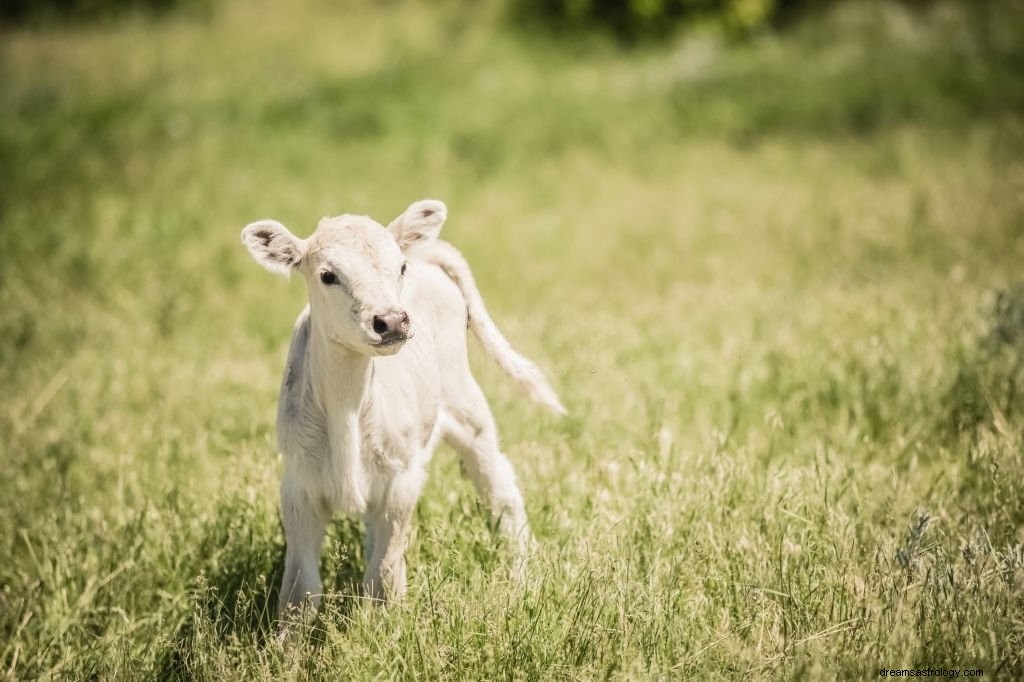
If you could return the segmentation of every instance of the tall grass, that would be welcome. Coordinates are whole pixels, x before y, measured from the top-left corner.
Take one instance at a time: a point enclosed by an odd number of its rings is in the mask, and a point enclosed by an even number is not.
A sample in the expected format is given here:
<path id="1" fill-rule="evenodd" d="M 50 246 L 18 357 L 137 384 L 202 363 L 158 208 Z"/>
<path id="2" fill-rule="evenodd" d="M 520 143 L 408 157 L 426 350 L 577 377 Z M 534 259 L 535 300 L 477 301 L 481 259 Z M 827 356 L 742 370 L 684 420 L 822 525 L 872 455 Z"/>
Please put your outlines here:
<path id="1" fill-rule="evenodd" d="M 308 2 L 294 4 L 228 2 L 210 16 L 7 32 L 0 41 L 0 426 L 4 471 L 0 500 L 0 673 L 10 678 L 754 678 L 863 677 L 883 667 L 982 667 L 987 676 L 1022 676 L 1024 542 L 1020 264 L 1024 255 L 1022 24 L 1018 3 L 933 5 L 915 14 L 885 3 L 846 4 L 814 22 L 737 47 L 701 34 L 633 53 L 595 44 L 558 45 L 505 28 L 495 6 Z M 443 198 L 451 210 L 445 235 L 467 255 L 494 316 L 515 344 L 548 370 L 573 415 L 562 421 L 541 415 L 483 358 L 473 357 L 524 489 L 540 548 L 525 585 L 513 585 L 484 513 L 447 449 L 436 454 L 409 551 L 411 590 L 406 602 L 382 610 L 362 604 L 356 586 L 362 567 L 359 524 L 340 517 L 331 528 L 323 562 L 330 593 L 320 618 L 288 649 L 277 645 L 271 620 L 284 552 L 277 512 L 273 416 L 290 325 L 304 298 L 301 284 L 269 278 L 249 261 L 236 239 L 242 224 L 271 215 L 304 235 L 325 213 L 366 212 L 383 221 L 425 195 Z"/>

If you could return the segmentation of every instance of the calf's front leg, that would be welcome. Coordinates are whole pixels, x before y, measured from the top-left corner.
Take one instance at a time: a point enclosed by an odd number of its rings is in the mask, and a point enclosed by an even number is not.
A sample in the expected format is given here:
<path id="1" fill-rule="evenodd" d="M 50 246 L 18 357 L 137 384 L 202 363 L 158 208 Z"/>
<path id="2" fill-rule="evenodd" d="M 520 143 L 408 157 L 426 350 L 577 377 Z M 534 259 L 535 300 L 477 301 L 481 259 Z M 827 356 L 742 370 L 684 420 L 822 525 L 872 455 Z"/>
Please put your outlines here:
<path id="1" fill-rule="evenodd" d="M 292 620 L 301 616 L 305 602 L 314 611 L 319 605 L 322 594 L 322 584 L 319 571 L 321 549 L 329 515 L 320 500 L 311 499 L 309 492 L 287 473 L 281 485 L 281 510 L 286 542 L 285 567 L 279 601 L 279 619 Z"/>
<path id="2" fill-rule="evenodd" d="M 389 486 L 382 502 L 366 512 L 365 519 L 367 538 L 367 566 L 363 581 L 364 593 L 372 599 L 382 602 L 400 599 L 405 594 L 407 582 L 405 553 L 411 528 L 411 519 L 425 479 L 425 473 L 420 465 L 396 474 Z"/>

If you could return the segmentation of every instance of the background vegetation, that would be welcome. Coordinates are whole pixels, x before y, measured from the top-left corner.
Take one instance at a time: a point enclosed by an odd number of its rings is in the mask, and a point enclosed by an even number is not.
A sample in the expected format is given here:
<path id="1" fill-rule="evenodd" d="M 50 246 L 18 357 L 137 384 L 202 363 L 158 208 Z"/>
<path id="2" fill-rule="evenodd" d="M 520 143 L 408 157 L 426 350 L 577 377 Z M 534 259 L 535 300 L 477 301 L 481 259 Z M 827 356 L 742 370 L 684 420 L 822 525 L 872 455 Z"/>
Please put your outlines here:
<path id="1" fill-rule="evenodd" d="M 535 25 L 573 33 L 593 31 L 602 31 L 626 42 L 647 41 L 671 35 L 680 28 L 700 23 L 722 29 L 735 36 L 763 29 L 773 24 L 782 24 L 800 14 L 831 4 L 835 0 L 518 0 L 509 4 L 514 16 L 522 20 L 536 20 Z"/>
<path id="2" fill-rule="evenodd" d="M 880 667 L 982 667 L 987 677 L 1024 675 L 1023 290 L 1024 236 L 1024 10 L 1019 2 L 935 3 L 914 10 L 886 2 L 844 3 L 788 29 L 734 45 L 703 29 L 629 52 L 589 37 L 556 40 L 511 27 L 501 5 L 224 1 L 206 15 L 128 16 L 107 23 L 4 30 L 0 40 L 0 436 L 4 475 L 0 484 L 0 676 L 92 678 L 790 678 L 875 676 Z M 512 586 L 487 521 L 449 450 L 437 452 L 410 549 L 410 596 L 389 609 L 365 608 L 354 595 L 362 564 L 358 524 L 340 517 L 331 529 L 324 562 L 331 594 L 320 620 L 289 650 L 275 644 L 271 618 L 284 553 L 276 501 L 275 402 L 290 326 L 304 299 L 302 283 L 273 279 L 250 262 L 237 240 L 242 224 L 272 215 L 303 235 L 325 214 L 368 213 L 383 221 L 426 195 L 449 202 L 448 238 L 467 254 L 492 312 L 515 345 L 545 366 L 573 415 L 564 421 L 544 416 L 480 357 L 477 366 L 523 486 L 541 547 L 525 586 Z"/>

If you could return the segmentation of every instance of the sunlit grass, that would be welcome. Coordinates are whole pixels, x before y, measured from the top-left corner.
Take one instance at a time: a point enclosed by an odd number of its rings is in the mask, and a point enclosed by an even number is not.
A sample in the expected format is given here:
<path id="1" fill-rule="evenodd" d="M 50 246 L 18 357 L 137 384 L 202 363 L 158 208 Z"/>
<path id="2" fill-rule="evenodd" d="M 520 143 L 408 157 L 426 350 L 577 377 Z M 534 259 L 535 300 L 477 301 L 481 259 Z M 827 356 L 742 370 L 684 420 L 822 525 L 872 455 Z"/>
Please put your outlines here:
<path id="1" fill-rule="evenodd" d="M 977 13 L 943 2 L 916 16 L 882 3 L 848 6 L 794 32 L 733 46 L 706 35 L 626 54 L 599 44 L 562 45 L 505 28 L 495 7 L 340 4 L 227 3 L 210 15 L 3 34 L 0 46 L 0 431 L 4 468 L 0 522 L 0 671 L 8 677 L 393 678 L 862 677 L 882 667 L 982 667 L 990 675 L 1022 675 L 1024 548 L 1021 445 L 1024 225 L 1021 22 L 1015 2 Z M 572 415 L 557 421 L 528 404 L 485 358 L 473 357 L 523 487 L 541 547 L 526 585 L 511 585 L 487 520 L 448 450 L 437 452 L 410 549 L 410 598 L 388 610 L 361 607 L 355 587 L 362 565 L 358 525 L 342 518 L 332 527 L 324 561 L 332 596 L 308 636 L 286 651 L 275 644 L 271 618 L 284 553 L 276 501 L 275 400 L 290 326 L 304 299 L 303 285 L 266 276 L 237 244 L 242 224 L 272 216 L 303 235 L 326 213 L 365 212 L 385 221 L 426 195 L 446 200 L 451 214 L 444 234 L 467 255 L 494 316 L 513 342 L 548 371 Z"/>

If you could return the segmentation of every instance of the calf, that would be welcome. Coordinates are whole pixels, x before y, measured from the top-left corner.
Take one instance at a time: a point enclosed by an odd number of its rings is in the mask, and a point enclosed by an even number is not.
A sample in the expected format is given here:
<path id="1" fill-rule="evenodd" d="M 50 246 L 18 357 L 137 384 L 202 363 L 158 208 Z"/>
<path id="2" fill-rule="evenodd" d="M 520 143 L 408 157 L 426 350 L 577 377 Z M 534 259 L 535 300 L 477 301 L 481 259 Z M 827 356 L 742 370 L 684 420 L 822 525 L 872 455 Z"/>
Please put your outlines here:
<path id="1" fill-rule="evenodd" d="M 495 424 L 486 399 L 469 370 L 466 334 L 467 322 L 487 352 L 535 400 L 557 414 L 566 410 L 535 364 L 514 351 L 488 315 L 467 263 L 454 247 L 438 239 L 448 209 L 438 200 L 416 201 L 386 228 L 366 216 L 345 215 L 323 219 L 311 237 L 299 240 L 277 221 L 261 220 L 242 229 L 242 241 L 257 262 L 272 272 L 305 276 L 310 301 L 295 323 L 278 405 L 278 446 L 286 464 L 281 488 L 281 510 L 287 546 L 278 614 L 285 618 L 306 599 L 316 609 L 322 592 L 319 564 L 322 541 L 330 515 L 336 510 L 364 516 L 367 566 L 363 582 L 366 593 L 377 600 L 400 598 L 406 587 L 405 551 L 413 511 L 425 479 L 425 467 L 439 441 L 443 439 L 460 454 L 464 467 L 521 560 L 532 539 L 512 465 L 500 450 Z"/>

